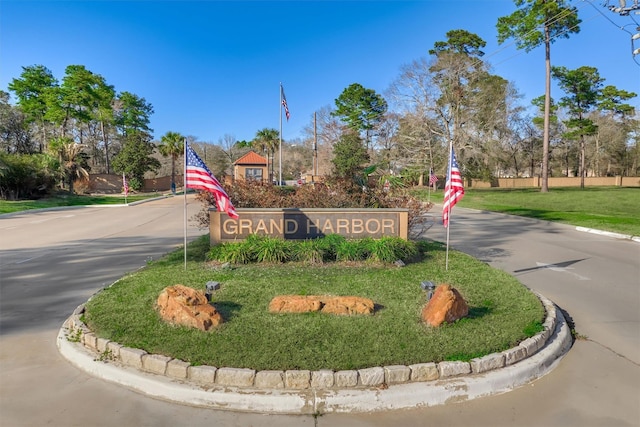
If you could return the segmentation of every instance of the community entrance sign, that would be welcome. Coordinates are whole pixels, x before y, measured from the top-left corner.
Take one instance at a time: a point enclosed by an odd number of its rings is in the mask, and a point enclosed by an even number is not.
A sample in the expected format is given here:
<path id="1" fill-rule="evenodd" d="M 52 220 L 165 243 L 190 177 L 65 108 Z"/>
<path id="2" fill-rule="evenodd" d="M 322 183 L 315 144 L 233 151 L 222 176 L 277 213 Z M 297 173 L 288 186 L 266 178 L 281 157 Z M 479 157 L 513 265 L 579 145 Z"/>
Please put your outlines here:
<path id="1" fill-rule="evenodd" d="M 348 238 L 358 239 L 367 237 L 376 238 L 387 236 L 393 236 L 402 238 L 406 240 L 408 236 L 408 209 L 299 209 L 291 208 L 277 209 L 237 209 L 239 219 L 232 219 L 225 213 L 210 209 L 210 238 L 211 244 L 240 240 L 244 239 L 253 234 L 296 240 L 319 238 L 331 234 L 338 234 Z"/>

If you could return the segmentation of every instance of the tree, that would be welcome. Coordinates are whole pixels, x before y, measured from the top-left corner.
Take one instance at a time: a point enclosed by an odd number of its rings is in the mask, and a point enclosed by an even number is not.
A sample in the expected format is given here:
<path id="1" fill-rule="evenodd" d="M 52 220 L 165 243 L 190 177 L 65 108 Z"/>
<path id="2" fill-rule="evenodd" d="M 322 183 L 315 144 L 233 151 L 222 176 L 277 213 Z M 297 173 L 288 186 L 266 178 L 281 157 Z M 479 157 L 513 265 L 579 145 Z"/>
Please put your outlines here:
<path id="1" fill-rule="evenodd" d="M 0 90 L 0 151 L 7 153 L 16 153 L 31 154 L 36 151 L 28 130 L 28 124 L 26 123 L 24 115 L 20 109 L 9 104 L 9 93 Z"/>
<path id="2" fill-rule="evenodd" d="M 271 128 L 263 128 L 257 132 L 255 137 L 251 144 L 252 147 L 266 153 L 267 154 L 268 168 L 270 165 L 269 179 L 268 177 L 269 182 L 273 182 L 274 168 L 274 154 L 277 147 L 278 149 L 280 135 L 278 130 Z"/>
<path id="3" fill-rule="evenodd" d="M 605 115 L 606 122 L 613 134 L 602 140 L 611 142 L 605 147 L 610 159 L 615 159 L 617 169 L 619 174 L 624 174 L 625 168 L 625 160 L 627 156 L 627 142 L 630 138 L 635 128 L 637 131 L 639 122 L 633 119 L 635 112 L 635 108 L 629 104 L 624 102 L 638 95 L 635 93 L 621 90 L 612 85 L 608 85 L 603 88 L 598 97 L 598 101 L 597 110 Z M 596 167 L 599 171 L 600 152 L 599 147 L 602 126 L 598 126 L 598 132 L 596 135 Z M 609 160 L 606 170 L 607 174 L 611 172 L 612 164 Z"/>
<path id="4" fill-rule="evenodd" d="M 131 133 L 143 133 L 145 138 L 150 138 L 152 130 L 149 128 L 150 118 L 154 111 L 152 105 L 147 103 L 145 99 L 129 92 L 122 92 L 118 97 L 114 104 L 115 124 L 123 136 L 127 137 Z"/>
<path id="5" fill-rule="evenodd" d="M 86 158 L 82 156 L 82 151 L 84 147 L 80 144 L 75 143 L 70 137 L 59 137 L 51 140 L 49 146 L 50 152 L 58 157 L 63 178 L 63 183 L 67 185 L 70 193 L 74 191 L 73 185 L 76 178 L 89 179 L 89 173 Z"/>
<path id="6" fill-rule="evenodd" d="M 33 65 L 35 66 L 22 67 L 23 71 L 20 78 L 14 78 L 8 86 L 9 90 L 15 93 L 17 98 L 17 102 L 25 116 L 25 119 L 28 124 L 35 124 L 40 127 L 41 135 L 39 139 L 39 150 L 42 154 L 45 150 L 48 138 L 47 133 L 47 125 L 46 114 L 49 107 L 47 101 L 49 97 L 48 93 L 58 87 L 58 83 L 51 71 L 42 65 Z"/>
<path id="7" fill-rule="evenodd" d="M 129 182 L 130 186 L 134 189 L 139 190 L 143 187 L 144 181 L 144 173 L 157 170 L 161 164 L 156 158 L 152 157 L 154 150 L 154 145 L 148 141 L 148 136 L 145 132 L 137 131 L 129 131 L 126 136 L 122 149 L 113 159 L 113 166 L 116 173 L 123 173 L 128 177 L 130 177 Z"/>
<path id="8" fill-rule="evenodd" d="M 579 32 L 580 20 L 577 15 L 577 8 L 568 6 L 566 0 L 514 0 L 517 10 L 510 15 L 499 18 L 497 23 L 498 39 L 499 44 L 510 38 L 515 38 L 517 49 L 524 49 L 528 52 L 544 43 L 545 48 L 545 67 L 546 71 L 544 113 L 543 141 L 542 174 L 541 192 L 548 192 L 549 137 L 550 125 L 549 121 L 551 108 L 551 73 L 550 46 L 553 41 L 560 37 L 568 38 L 570 34 Z"/>
<path id="9" fill-rule="evenodd" d="M 175 180 L 175 163 L 179 156 L 183 155 L 185 147 L 184 146 L 184 138 L 180 133 L 170 131 L 161 137 L 161 143 L 158 148 L 161 154 L 165 157 L 171 157 L 171 188 L 173 193 L 175 194 L 176 185 Z"/>
<path id="10" fill-rule="evenodd" d="M 598 126 L 586 115 L 596 106 L 603 81 L 596 68 L 584 66 L 574 70 L 569 70 L 564 67 L 552 67 L 552 73 L 554 78 L 558 80 L 559 87 L 567 94 L 559 100 L 559 105 L 567 109 L 570 118 L 566 123 L 568 130 L 565 134 L 566 138 L 578 140 L 580 145 L 580 160 L 579 173 L 581 180 L 580 186 L 584 189 L 584 180 L 586 171 L 585 164 L 585 136 L 595 134 Z"/>
<path id="11" fill-rule="evenodd" d="M 334 146 L 333 152 L 334 156 L 332 162 L 334 175 L 339 178 L 354 180 L 361 175 L 365 165 L 369 160 L 369 156 L 367 151 L 363 144 L 362 140 L 358 134 L 354 132 L 346 132 Z"/>
<path id="12" fill-rule="evenodd" d="M 386 100 L 372 89 L 367 89 L 358 83 L 354 83 L 347 87 L 335 101 L 336 106 L 336 110 L 330 114 L 339 118 L 343 121 L 353 130 L 360 133 L 364 131 L 367 150 L 370 146 L 371 140 L 371 133 L 383 119 L 388 107 Z"/>

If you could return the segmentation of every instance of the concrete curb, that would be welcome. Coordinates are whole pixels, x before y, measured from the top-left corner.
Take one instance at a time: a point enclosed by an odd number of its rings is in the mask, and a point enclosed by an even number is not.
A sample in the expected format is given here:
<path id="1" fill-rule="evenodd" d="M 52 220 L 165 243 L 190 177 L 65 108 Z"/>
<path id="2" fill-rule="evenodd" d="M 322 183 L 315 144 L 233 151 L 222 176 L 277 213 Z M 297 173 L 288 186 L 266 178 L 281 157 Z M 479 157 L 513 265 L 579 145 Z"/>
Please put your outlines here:
<path id="1" fill-rule="evenodd" d="M 631 240 L 637 243 L 640 243 L 640 236 L 627 235 L 625 234 L 611 232 L 594 229 L 585 227 L 577 226 L 576 229 L 578 231 L 596 234 L 609 237 L 618 239 Z"/>
<path id="2" fill-rule="evenodd" d="M 142 350 L 127 348 L 97 337 L 79 320 L 85 306 L 79 306 L 58 332 L 57 345 L 61 354 L 76 367 L 98 378 L 124 386 L 152 397 L 184 404 L 223 410 L 279 414 L 314 414 L 354 412 L 372 412 L 433 406 L 473 399 L 507 392 L 539 378 L 553 370 L 572 345 L 572 336 L 563 315 L 552 302 L 538 294 L 547 312 L 543 332 L 520 343 L 517 347 L 467 362 L 447 362 L 400 366 L 375 367 L 352 371 L 255 371 L 246 369 L 205 367 L 191 367 L 188 363 L 159 355 L 151 355 Z M 425 364 L 438 369 L 435 379 L 423 380 Z M 269 378 L 282 378 L 283 383 L 273 382 Z"/>

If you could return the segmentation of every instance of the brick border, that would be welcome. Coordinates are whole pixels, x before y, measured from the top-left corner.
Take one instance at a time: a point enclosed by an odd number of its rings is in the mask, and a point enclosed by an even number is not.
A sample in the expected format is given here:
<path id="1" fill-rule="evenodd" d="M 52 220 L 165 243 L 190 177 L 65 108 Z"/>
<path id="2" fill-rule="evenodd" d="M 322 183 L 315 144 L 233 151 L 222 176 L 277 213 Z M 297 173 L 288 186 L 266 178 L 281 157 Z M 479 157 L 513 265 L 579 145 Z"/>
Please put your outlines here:
<path id="1" fill-rule="evenodd" d="M 303 370 L 271 370 L 257 371 L 252 369 L 228 367 L 197 366 L 181 360 L 161 355 L 148 353 L 144 350 L 122 346 L 121 344 L 98 337 L 80 320 L 85 308 L 85 304 L 80 305 L 64 323 L 60 333 L 68 340 L 80 343 L 94 355 L 96 361 L 107 362 L 141 371 L 191 383 L 201 387 L 233 387 L 241 389 L 288 390 L 292 391 L 309 390 L 313 391 L 372 388 L 383 388 L 390 385 L 425 382 L 482 374 L 509 366 L 533 356 L 544 347 L 552 336 L 556 328 L 558 315 L 556 306 L 542 295 L 535 293 L 542 303 L 546 313 L 542 332 L 524 340 L 515 347 L 497 353 L 493 353 L 467 362 L 457 361 L 429 362 L 410 365 L 396 365 L 349 370 L 334 371 L 329 369 L 315 371 Z"/>

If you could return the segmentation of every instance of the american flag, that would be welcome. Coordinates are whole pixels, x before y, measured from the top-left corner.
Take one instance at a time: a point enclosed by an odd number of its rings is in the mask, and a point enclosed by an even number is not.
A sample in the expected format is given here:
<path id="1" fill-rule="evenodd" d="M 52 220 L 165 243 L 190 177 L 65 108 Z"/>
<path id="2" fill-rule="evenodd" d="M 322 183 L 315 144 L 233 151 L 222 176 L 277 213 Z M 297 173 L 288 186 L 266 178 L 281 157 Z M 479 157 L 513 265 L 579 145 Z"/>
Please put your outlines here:
<path id="1" fill-rule="evenodd" d="M 288 107 L 288 106 L 284 92 L 282 85 L 281 86 L 281 99 L 282 105 L 284 108 L 287 121 L 288 121 L 290 117 L 290 113 Z"/>
<path id="2" fill-rule="evenodd" d="M 436 175 L 434 174 L 432 170 L 430 171 L 429 184 L 432 185 L 438 181 L 438 179 Z"/>
<path id="3" fill-rule="evenodd" d="M 122 176 L 123 184 L 123 188 L 125 196 L 127 196 L 129 192 L 129 186 L 127 180 L 125 176 L 125 175 L 124 171 Z"/>
<path id="4" fill-rule="evenodd" d="M 450 214 L 452 208 L 464 195 L 463 183 L 452 146 L 450 154 L 450 169 L 448 170 L 447 177 L 445 184 L 443 210 L 443 224 L 445 228 L 448 227 Z"/>
<path id="5" fill-rule="evenodd" d="M 239 217 L 232 204 L 229 197 L 213 174 L 190 146 L 185 141 L 186 147 L 186 163 L 185 182 L 186 188 L 196 189 L 211 192 L 215 197 L 218 211 L 227 213 L 231 218 L 236 219 Z"/>

